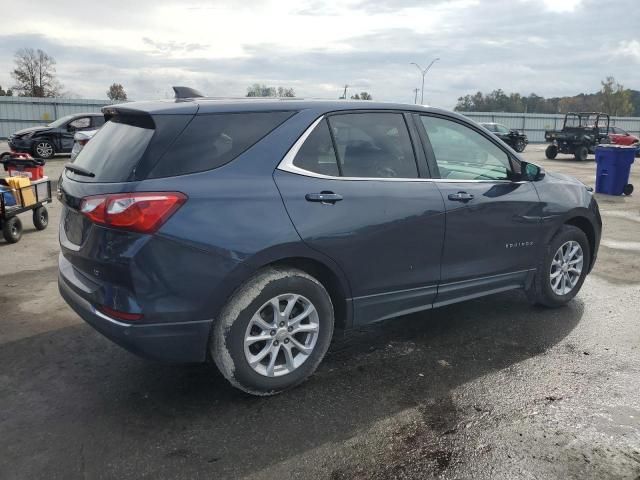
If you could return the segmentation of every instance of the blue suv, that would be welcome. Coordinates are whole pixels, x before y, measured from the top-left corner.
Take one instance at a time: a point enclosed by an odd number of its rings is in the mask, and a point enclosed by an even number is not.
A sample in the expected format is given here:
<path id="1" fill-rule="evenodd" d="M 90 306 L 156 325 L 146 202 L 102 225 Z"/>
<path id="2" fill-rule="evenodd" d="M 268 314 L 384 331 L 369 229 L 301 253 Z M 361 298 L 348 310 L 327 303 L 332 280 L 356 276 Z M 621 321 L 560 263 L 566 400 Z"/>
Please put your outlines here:
<path id="1" fill-rule="evenodd" d="M 58 194 L 64 206 L 60 225 L 59 288 L 64 299 L 87 322 L 110 339 L 137 354 L 169 362 L 204 362 L 212 359 L 232 385 L 256 395 L 274 394 L 299 384 L 314 372 L 327 350 L 335 328 L 345 329 L 511 289 L 524 289 L 531 302 L 557 308 L 575 297 L 596 260 L 602 224 L 592 190 L 571 177 L 547 172 L 524 159 L 488 131 L 458 114 L 422 106 L 367 102 L 279 100 L 220 100 L 192 98 L 144 103 L 129 103 L 104 108 L 106 124 L 61 175 Z"/>

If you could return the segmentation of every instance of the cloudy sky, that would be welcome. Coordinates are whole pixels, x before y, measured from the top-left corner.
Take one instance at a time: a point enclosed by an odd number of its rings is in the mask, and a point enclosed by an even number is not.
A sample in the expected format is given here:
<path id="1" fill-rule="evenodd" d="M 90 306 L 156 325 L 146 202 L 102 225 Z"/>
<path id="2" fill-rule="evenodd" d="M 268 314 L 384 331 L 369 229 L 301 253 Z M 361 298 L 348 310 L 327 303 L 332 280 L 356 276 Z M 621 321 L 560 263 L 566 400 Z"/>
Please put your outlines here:
<path id="1" fill-rule="evenodd" d="M 597 91 L 601 79 L 610 74 L 627 87 L 640 90 L 640 26 L 637 0 L 359 0 L 343 1 L 291 0 L 104 0 L 100 1 L 30 0 L 17 22 L 5 21 L 0 32 L 0 86 L 10 85 L 14 51 L 23 47 L 41 48 L 57 59 L 57 72 L 66 92 L 82 98 L 105 98 L 106 88 L 113 82 L 123 83 L 131 99 L 165 98 L 170 95 L 170 85 L 193 86 L 212 96 L 243 96 L 248 85 L 257 82 L 294 88 L 298 96 L 338 98 L 344 84 L 350 84 L 349 92 L 368 90 L 376 100 L 413 102 L 413 89 L 420 86 L 420 73 L 410 62 L 426 65 L 434 58 L 440 58 L 426 77 L 425 103 L 452 108 L 460 95 L 499 88 L 509 91 L 554 96 Z"/>

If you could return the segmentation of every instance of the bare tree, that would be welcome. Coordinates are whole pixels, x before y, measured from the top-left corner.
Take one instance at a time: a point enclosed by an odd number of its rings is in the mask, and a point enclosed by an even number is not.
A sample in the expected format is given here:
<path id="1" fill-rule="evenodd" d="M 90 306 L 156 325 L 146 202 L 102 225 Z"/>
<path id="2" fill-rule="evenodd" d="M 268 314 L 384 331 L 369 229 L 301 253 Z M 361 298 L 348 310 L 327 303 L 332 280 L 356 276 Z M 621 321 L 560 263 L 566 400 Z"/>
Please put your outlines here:
<path id="1" fill-rule="evenodd" d="M 12 89 L 18 91 L 20 96 L 43 97 L 55 97 L 60 95 L 62 87 L 56 78 L 55 59 L 40 49 L 35 50 L 30 48 L 17 50 L 14 57 L 15 68 L 11 74 L 17 83 Z"/>
<path id="2" fill-rule="evenodd" d="M 112 101 L 127 101 L 127 95 L 122 84 L 117 83 L 113 83 L 109 88 L 109 89 L 106 93 L 108 98 Z"/>
<path id="3" fill-rule="evenodd" d="M 280 97 L 286 97 L 291 98 L 295 97 L 295 92 L 293 88 L 290 88 L 278 87 L 277 92 L 277 96 Z"/>
<path id="4" fill-rule="evenodd" d="M 372 96 L 367 92 L 366 91 L 364 92 L 354 94 L 356 95 L 351 96 L 351 99 L 356 100 L 372 100 Z"/>
<path id="5" fill-rule="evenodd" d="M 277 92 L 275 88 L 271 87 L 267 87 L 266 85 L 257 83 L 247 88 L 247 97 L 275 97 Z"/>
<path id="6" fill-rule="evenodd" d="M 247 88 L 247 97 L 295 97 L 295 92 L 293 88 L 276 87 L 269 87 L 263 84 L 256 83 L 251 86 Z"/>

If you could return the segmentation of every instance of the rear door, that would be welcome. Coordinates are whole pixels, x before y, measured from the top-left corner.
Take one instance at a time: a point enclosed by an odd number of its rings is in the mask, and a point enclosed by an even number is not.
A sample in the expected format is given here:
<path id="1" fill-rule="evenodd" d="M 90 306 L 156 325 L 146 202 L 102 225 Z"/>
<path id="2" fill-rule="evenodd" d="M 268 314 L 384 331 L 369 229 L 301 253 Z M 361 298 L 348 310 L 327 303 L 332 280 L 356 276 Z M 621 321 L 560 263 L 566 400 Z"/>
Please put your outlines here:
<path id="1" fill-rule="evenodd" d="M 443 304 L 493 291 L 499 291 L 522 285 L 535 265 L 541 232 L 539 199 L 532 182 L 519 180 L 519 163 L 489 136 L 467 124 L 452 118 L 434 115 L 416 115 L 417 124 L 424 134 L 427 152 L 436 183 L 443 196 L 446 212 L 446 232 L 443 251 L 441 282 L 436 303 Z"/>
<path id="2" fill-rule="evenodd" d="M 436 185 L 428 180 L 422 147 L 411 139 L 417 137 L 410 118 L 399 112 L 361 112 L 332 115 L 319 119 L 300 139 L 285 158 L 274 175 L 288 212 L 301 237 L 308 245 L 332 258 L 345 272 L 351 283 L 356 324 L 362 324 L 430 307 L 436 293 L 440 274 L 440 261 L 444 231 L 444 203 Z"/>

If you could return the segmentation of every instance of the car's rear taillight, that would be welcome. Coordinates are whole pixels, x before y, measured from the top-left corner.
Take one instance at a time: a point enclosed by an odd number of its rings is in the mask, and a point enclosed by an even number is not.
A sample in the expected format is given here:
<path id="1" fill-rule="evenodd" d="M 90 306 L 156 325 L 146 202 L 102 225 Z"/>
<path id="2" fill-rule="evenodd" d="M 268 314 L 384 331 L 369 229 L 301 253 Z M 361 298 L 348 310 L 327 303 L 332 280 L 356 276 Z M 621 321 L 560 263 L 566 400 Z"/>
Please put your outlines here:
<path id="1" fill-rule="evenodd" d="M 188 199 L 184 194 L 177 192 L 133 192 L 131 193 L 100 195 L 85 197 L 82 201 L 80 207 L 81 213 L 93 222 L 100 225 L 148 234 L 153 233 Z"/>
<path id="2" fill-rule="evenodd" d="M 89 139 L 85 139 L 81 140 L 78 140 L 79 145 L 84 146 L 89 142 Z"/>
<path id="3" fill-rule="evenodd" d="M 112 318 L 129 322 L 134 321 L 138 321 L 143 319 L 143 314 L 137 313 L 133 313 L 125 312 L 113 309 L 106 306 L 102 305 L 97 307 L 97 311 L 98 310 L 103 313 Z"/>

